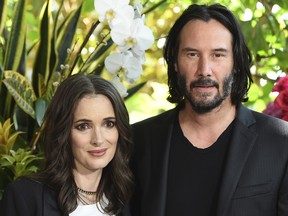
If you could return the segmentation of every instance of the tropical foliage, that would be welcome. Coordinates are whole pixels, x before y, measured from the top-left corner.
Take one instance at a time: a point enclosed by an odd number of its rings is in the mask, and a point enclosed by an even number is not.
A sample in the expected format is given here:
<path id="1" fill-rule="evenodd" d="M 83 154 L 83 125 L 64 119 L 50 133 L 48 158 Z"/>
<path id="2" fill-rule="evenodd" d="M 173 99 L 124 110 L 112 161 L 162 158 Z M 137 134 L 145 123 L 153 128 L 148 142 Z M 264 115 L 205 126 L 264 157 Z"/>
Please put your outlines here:
<path id="1" fill-rule="evenodd" d="M 20 175 L 37 171 L 37 167 L 33 163 L 41 158 L 41 145 L 37 145 L 41 132 L 42 120 L 48 105 L 57 87 L 62 80 L 75 73 L 93 73 L 101 75 L 105 64 L 109 74 L 104 75 L 108 80 L 112 77 L 111 81 L 126 95 L 125 80 L 127 85 L 132 84 L 139 79 L 142 71 L 142 65 L 145 61 L 145 50 L 149 48 L 154 41 L 153 33 L 144 23 L 141 5 L 137 4 L 133 9 L 128 0 L 105 0 L 95 0 L 96 13 L 92 4 L 90 11 L 88 30 L 77 35 L 77 30 L 82 29 L 86 30 L 81 20 L 88 3 L 94 3 L 93 1 L 84 1 L 77 4 L 74 10 L 64 12 L 64 8 L 67 1 L 63 0 L 59 2 L 48 0 L 42 6 L 40 16 L 39 30 L 32 24 L 28 22 L 30 14 L 28 0 L 6 1 L 1 4 L 2 17 L 1 26 L 2 33 L 1 42 L 0 76 L 1 80 L 0 91 L 0 117 L 3 121 L 7 119 L 3 126 L 3 135 L 1 135 L 0 144 L 1 149 L 0 172 L 6 178 L 1 178 L 3 186 Z M 144 84 L 140 84 L 129 89 L 129 96 Z M 29 27 L 38 34 L 34 39 L 29 33 Z M 97 36 L 97 41 L 89 46 L 89 40 Z M 94 49 L 85 55 L 90 48 Z M 17 140 L 20 145 L 14 145 Z M 13 118 L 13 125 L 9 122 Z M 125 34 L 120 32 L 125 29 Z M 134 67 L 129 66 L 132 62 Z"/>
<path id="2" fill-rule="evenodd" d="M 162 55 L 162 50 L 166 34 L 183 9 L 193 2 L 198 4 L 215 3 L 211 0 L 181 0 L 177 1 L 167 0 L 141 0 L 143 8 L 137 6 L 138 15 L 145 15 L 145 25 L 151 29 L 155 39 L 151 48 L 148 38 L 150 38 L 147 28 L 143 27 L 140 36 L 144 34 L 148 35 L 140 44 L 144 46 L 139 48 L 145 51 L 145 58 L 138 48 L 131 48 L 136 42 L 128 39 L 130 43 L 123 45 L 123 35 L 133 36 L 135 31 L 128 31 L 126 25 L 114 29 L 113 34 L 109 22 L 105 24 L 101 13 L 107 8 L 107 4 L 113 2 L 124 3 L 128 0 L 103 0 L 95 9 L 93 0 L 78 1 L 74 0 L 1 0 L 0 5 L 0 173 L 0 200 L 3 187 L 17 176 L 37 171 L 41 155 L 41 146 L 38 141 L 41 131 L 41 123 L 46 109 L 59 83 L 68 76 L 74 73 L 96 73 L 108 79 L 120 77 L 122 82 L 128 89 L 128 95 L 125 99 L 131 118 L 131 123 L 159 113 L 172 107 L 167 101 L 166 70 Z M 288 73 L 287 45 L 288 39 L 288 2 L 284 0 L 261 0 L 239 1 L 218 0 L 218 2 L 227 6 L 239 19 L 248 44 L 254 57 L 252 68 L 254 82 L 249 93 L 249 101 L 244 105 L 261 112 L 276 96 L 271 91 L 276 81 L 282 76 Z M 143 57 L 136 59 L 131 58 L 135 53 Z M 142 58 L 141 65 L 135 62 Z M 130 5 L 134 5 L 135 1 L 131 0 Z M 132 76 L 125 76 L 130 71 Z M 105 68 L 105 60 L 108 55 L 112 57 L 107 58 Z M 139 65 L 131 69 L 131 65 Z M 138 75 L 132 72 L 138 70 Z"/>

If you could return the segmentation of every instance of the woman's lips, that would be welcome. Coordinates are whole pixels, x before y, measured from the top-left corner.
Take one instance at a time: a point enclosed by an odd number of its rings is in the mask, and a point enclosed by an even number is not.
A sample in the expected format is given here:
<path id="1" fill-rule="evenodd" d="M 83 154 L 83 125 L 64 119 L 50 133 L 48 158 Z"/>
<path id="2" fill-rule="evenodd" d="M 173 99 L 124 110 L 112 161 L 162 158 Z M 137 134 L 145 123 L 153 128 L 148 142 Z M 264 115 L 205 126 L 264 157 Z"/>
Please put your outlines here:
<path id="1" fill-rule="evenodd" d="M 89 154 L 96 157 L 101 157 L 102 156 L 106 153 L 107 149 L 108 148 L 106 148 L 102 149 L 92 150 L 88 151 Z"/>

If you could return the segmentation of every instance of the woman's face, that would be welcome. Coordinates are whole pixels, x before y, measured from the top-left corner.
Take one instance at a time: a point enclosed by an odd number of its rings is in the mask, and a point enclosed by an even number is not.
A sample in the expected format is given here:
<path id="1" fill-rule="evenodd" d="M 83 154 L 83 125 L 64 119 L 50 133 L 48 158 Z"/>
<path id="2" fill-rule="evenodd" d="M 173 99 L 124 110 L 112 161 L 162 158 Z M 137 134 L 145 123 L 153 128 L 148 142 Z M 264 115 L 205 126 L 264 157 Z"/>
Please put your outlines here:
<path id="1" fill-rule="evenodd" d="M 89 173 L 97 171 L 101 172 L 103 168 L 107 166 L 114 156 L 116 149 L 119 135 L 118 130 L 116 127 L 116 119 L 113 107 L 109 99 L 105 96 L 101 94 L 91 95 L 86 96 L 80 100 L 75 110 L 71 132 L 72 148 L 74 159 L 75 168 L 77 172 L 84 173 Z"/>

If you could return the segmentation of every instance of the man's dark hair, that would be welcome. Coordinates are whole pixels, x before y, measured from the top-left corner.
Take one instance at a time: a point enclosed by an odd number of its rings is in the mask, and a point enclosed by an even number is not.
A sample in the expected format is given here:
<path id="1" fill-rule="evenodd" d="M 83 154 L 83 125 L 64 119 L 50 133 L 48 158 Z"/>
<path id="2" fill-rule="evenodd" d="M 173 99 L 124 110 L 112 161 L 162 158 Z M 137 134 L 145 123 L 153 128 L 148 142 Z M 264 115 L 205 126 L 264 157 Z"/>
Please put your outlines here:
<path id="1" fill-rule="evenodd" d="M 234 73 L 231 96 L 231 100 L 234 105 L 238 103 L 247 101 L 247 93 L 253 80 L 250 70 L 250 67 L 252 59 L 251 54 L 247 46 L 240 26 L 237 20 L 231 11 L 230 11 L 225 7 L 219 4 L 207 5 L 200 5 L 194 4 L 189 6 L 177 20 L 168 34 L 164 49 L 164 55 L 168 68 L 168 80 L 169 94 L 167 100 L 172 103 L 179 103 L 183 100 L 184 96 L 178 85 L 178 77 L 175 69 L 175 65 L 177 62 L 177 55 L 178 55 L 180 39 L 179 39 L 182 28 L 191 20 L 202 20 L 206 22 L 213 19 L 219 22 L 227 28 L 231 32 L 233 39 L 233 45 L 232 43 L 234 60 L 233 71 Z"/>

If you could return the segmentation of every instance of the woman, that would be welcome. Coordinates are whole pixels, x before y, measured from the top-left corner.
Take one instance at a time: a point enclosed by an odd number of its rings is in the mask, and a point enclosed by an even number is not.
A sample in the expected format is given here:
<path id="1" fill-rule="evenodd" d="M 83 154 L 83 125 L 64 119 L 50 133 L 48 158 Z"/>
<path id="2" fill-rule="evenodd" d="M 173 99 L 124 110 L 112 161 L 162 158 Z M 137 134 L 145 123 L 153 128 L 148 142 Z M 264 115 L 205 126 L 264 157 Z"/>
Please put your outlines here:
<path id="1" fill-rule="evenodd" d="M 47 110 L 44 121 L 43 136 L 43 146 L 45 162 L 43 171 L 31 178 L 22 178 L 10 184 L 5 191 L 2 202 L 5 216 L 22 215 L 51 215 L 120 215 L 123 209 L 128 202 L 132 191 L 132 175 L 129 169 L 129 158 L 131 151 L 131 138 L 128 112 L 120 95 L 111 83 L 95 75 L 85 75 L 77 74 L 69 77 L 60 84 Z"/>

